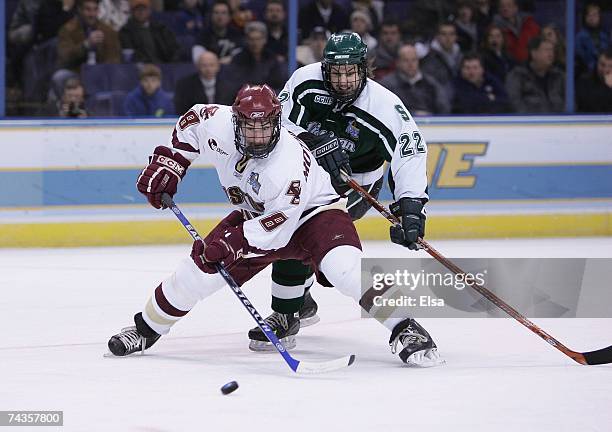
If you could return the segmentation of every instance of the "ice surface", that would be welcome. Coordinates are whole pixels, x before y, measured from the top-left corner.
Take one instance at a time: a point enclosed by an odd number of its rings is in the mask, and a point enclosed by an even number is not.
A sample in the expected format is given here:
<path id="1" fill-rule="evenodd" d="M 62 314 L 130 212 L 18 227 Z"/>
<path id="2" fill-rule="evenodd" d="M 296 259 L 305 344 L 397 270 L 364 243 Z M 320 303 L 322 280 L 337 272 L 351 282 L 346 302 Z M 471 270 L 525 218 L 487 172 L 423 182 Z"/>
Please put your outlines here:
<path id="1" fill-rule="evenodd" d="M 294 356 L 299 359 L 325 359 L 356 353 L 356 363 L 347 370 L 319 376 L 298 376 L 292 373 L 277 354 L 250 353 L 246 333 L 254 322 L 230 291 L 224 289 L 197 306 L 145 355 L 121 359 L 102 358 L 107 338 L 128 324 L 161 279 L 189 252 L 190 246 L 67 249 L 0 250 L 0 325 L 0 410 L 64 410 L 64 431 L 240 431 L 247 430 L 330 431 L 606 431 L 612 430 L 612 366 L 587 367 L 576 364 L 511 319 L 451 319 L 421 320 L 437 342 L 447 365 L 431 369 L 407 369 L 387 348 L 388 331 L 373 320 L 362 319 L 353 301 L 330 289 L 317 286 L 312 291 L 320 306 L 321 323 L 301 330 Z M 432 242 L 433 246 L 448 257 L 612 257 L 612 238 L 515 240 Z M 534 321 L 569 347 L 583 352 L 612 344 L 612 319 L 542 319 Z M 269 269 L 243 288 L 262 314 L 269 314 Z M 383 241 L 365 244 L 367 257 L 394 257 L 412 253 Z M 229 396 L 222 396 L 220 386 L 235 379 L 241 387 Z"/>

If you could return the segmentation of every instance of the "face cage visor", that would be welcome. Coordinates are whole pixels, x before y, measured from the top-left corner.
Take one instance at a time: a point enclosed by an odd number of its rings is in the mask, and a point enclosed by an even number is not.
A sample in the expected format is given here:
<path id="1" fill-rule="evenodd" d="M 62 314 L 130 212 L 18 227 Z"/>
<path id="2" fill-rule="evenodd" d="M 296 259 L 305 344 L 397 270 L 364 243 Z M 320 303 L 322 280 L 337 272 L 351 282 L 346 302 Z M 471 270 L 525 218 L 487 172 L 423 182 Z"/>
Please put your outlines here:
<path id="1" fill-rule="evenodd" d="M 267 118 L 254 120 L 242 117 L 234 114 L 233 119 L 235 135 L 235 143 L 237 150 L 242 154 L 254 158 L 264 158 L 268 156 L 276 146 L 280 136 L 280 115 L 275 115 Z"/>
<path id="2" fill-rule="evenodd" d="M 335 64 L 323 62 L 323 73 L 324 83 L 327 90 L 333 97 L 341 103 L 351 103 L 358 98 L 365 85 L 367 76 L 367 68 L 365 62 L 357 64 Z"/>

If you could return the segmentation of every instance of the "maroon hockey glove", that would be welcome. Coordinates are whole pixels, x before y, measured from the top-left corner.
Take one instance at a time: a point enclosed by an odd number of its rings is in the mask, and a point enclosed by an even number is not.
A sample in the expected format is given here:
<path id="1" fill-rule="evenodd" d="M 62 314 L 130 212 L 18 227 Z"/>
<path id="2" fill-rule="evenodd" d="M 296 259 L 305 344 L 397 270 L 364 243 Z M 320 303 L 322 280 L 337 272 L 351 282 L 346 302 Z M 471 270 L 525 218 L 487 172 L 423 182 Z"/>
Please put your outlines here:
<path id="1" fill-rule="evenodd" d="M 158 209 L 162 208 L 161 197 L 162 193 L 168 193 L 171 197 L 176 193 L 178 184 L 184 176 L 190 163 L 187 159 L 177 153 L 173 154 L 171 149 L 162 146 L 158 146 L 150 158 L 150 163 L 140 174 L 137 181 L 137 189 L 148 198 L 147 199 L 152 206 Z"/>
<path id="2" fill-rule="evenodd" d="M 244 254 L 248 252 L 249 246 L 244 236 L 242 225 L 237 227 L 229 227 L 224 230 L 221 235 L 216 237 L 206 245 L 202 240 L 196 240 L 193 245 L 191 256 L 197 266 L 203 271 L 207 273 L 216 273 L 214 266 L 215 263 L 221 263 L 228 268 L 237 261 L 242 258 Z"/>

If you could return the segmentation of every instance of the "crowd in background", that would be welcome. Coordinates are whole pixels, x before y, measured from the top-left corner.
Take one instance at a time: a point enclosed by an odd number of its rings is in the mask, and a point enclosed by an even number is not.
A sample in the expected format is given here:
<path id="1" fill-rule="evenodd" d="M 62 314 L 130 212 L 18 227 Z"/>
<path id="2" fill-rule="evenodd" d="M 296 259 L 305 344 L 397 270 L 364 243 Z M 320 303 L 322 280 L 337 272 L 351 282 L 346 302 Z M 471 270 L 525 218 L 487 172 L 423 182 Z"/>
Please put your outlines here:
<path id="1" fill-rule="evenodd" d="M 14 0 L 7 35 L 7 115 L 57 117 L 120 116 L 164 116 L 181 114 L 195 103 L 231 104 L 234 95 L 243 83 L 267 83 L 279 91 L 287 79 L 287 6 L 284 0 Z M 537 22 L 538 3 L 530 0 L 414 0 L 406 1 L 356 0 L 300 0 L 297 66 L 320 61 L 329 34 L 347 29 L 358 33 L 367 45 L 374 79 L 397 94 L 414 115 L 524 113 L 562 113 L 565 109 L 566 38 L 561 29 L 565 19 L 564 2 L 557 0 L 558 12 L 550 22 Z M 581 1 L 575 43 L 576 108 L 578 112 L 612 112 L 612 45 L 610 29 L 604 24 L 612 11 L 604 9 L 606 2 Z"/>

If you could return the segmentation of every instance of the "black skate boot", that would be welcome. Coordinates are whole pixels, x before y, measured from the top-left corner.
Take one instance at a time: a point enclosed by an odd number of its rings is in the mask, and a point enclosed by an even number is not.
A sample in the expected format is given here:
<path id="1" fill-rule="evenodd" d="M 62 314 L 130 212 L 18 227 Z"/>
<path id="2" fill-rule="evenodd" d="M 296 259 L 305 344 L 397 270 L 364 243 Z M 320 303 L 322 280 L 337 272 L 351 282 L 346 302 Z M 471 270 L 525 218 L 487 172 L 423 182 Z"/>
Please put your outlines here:
<path id="1" fill-rule="evenodd" d="M 135 326 L 124 328 L 119 334 L 112 336 L 108 342 L 108 347 L 111 353 L 115 356 L 126 356 L 138 351 L 144 354 L 144 351 L 152 346 L 161 336 L 148 326 L 142 317 L 142 313 L 139 313 L 134 316 Z"/>
<path id="2" fill-rule="evenodd" d="M 299 312 L 300 323 L 300 327 L 305 327 L 313 325 L 319 322 L 320 318 L 317 314 L 318 309 L 318 305 L 312 297 L 310 293 L 310 288 L 307 288 L 305 292 L 304 299 L 304 303 Z"/>
<path id="3" fill-rule="evenodd" d="M 427 367 L 436 366 L 445 363 L 440 357 L 435 343 L 427 331 L 413 319 L 409 318 L 401 322 L 394 327 L 389 342 L 393 355 L 397 352 L 398 345 L 401 344 L 403 348 L 399 351 L 399 356 L 404 363 L 414 366 Z"/>
<path id="4" fill-rule="evenodd" d="M 264 320 L 274 332 L 279 340 L 283 343 L 287 350 L 295 348 L 296 344 L 296 340 L 295 336 L 298 332 L 300 328 L 300 321 L 297 314 L 285 314 L 274 312 Z M 273 351 L 276 349 L 270 342 L 263 331 L 258 326 L 247 332 L 250 340 L 249 349 L 253 351 Z"/>

